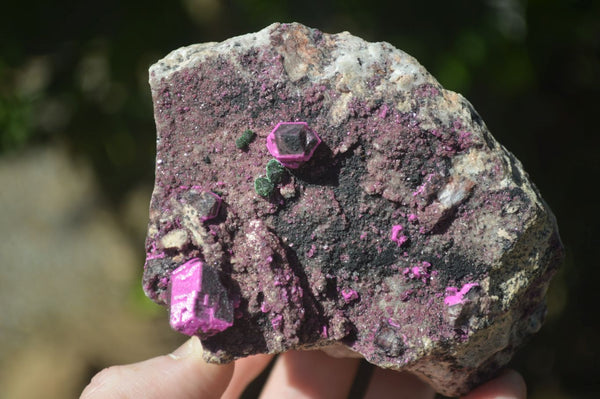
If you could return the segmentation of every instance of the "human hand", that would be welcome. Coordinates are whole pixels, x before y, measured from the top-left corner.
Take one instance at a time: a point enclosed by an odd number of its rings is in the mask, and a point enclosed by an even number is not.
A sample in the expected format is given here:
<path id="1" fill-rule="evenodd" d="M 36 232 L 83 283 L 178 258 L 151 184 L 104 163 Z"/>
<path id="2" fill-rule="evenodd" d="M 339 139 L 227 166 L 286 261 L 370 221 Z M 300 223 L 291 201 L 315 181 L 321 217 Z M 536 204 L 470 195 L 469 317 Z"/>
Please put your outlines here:
<path id="1" fill-rule="evenodd" d="M 110 367 L 97 374 L 83 392 L 80 399 L 112 399 L 137 398 L 156 399 L 160 398 L 189 399 L 237 398 L 251 381 L 261 373 L 271 360 L 272 355 L 254 355 L 226 365 L 208 364 L 202 360 L 202 348 L 198 337 L 193 337 L 171 354 L 128 365 Z M 320 351 L 289 351 L 280 356 L 276 362 L 260 397 L 265 399 L 276 398 L 347 398 L 358 367 L 359 359 L 343 359 L 331 357 Z M 411 374 L 375 368 L 364 398 L 389 398 L 432 399 L 435 393 L 429 386 Z M 526 395 L 525 383 L 520 375 L 513 371 L 508 371 L 477 388 L 462 399 L 480 399 L 505 398 L 524 399 Z"/>

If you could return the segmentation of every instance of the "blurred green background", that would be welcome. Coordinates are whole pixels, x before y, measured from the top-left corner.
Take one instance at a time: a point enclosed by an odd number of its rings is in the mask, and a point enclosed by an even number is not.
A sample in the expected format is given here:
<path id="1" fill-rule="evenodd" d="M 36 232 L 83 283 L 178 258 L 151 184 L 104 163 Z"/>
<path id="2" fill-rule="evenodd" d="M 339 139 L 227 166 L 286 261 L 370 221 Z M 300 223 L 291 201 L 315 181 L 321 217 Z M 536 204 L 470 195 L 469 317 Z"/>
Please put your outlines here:
<path id="1" fill-rule="evenodd" d="M 108 364 L 136 361 L 172 349 L 182 338 L 168 329 L 165 311 L 146 300 L 139 286 L 148 204 L 153 182 L 155 133 L 147 74 L 148 66 L 175 48 L 193 43 L 223 40 L 231 36 L 256 31 L 274 22 L 297 21 L 330 33 L 346 31 L 370 41 L 386 41 L 416 57 L 445 87 L 462 93 L 473 103 L 496 138 L 521 160 L 557 217 L 568 257 L 548 292 L 549 313 L 546 325 L 517 356 L 512 365 L 526 376 L 531 398 L 600 398 L 598 306 L 600 222 L 596 195 L 600 172 L 598 116 L 600 109 L 600 2 L 591 0 L 512 0 L 412 2 L 404 1 L 315 0 L 291 1 L 261 0 L 211 0 L 49 1 L 32 0 L 27 3 L 4 2 L 0 16 L 0 360 L 0 398 L 42 397 L 57 398 L 76 397 L 92 374 Z"/>

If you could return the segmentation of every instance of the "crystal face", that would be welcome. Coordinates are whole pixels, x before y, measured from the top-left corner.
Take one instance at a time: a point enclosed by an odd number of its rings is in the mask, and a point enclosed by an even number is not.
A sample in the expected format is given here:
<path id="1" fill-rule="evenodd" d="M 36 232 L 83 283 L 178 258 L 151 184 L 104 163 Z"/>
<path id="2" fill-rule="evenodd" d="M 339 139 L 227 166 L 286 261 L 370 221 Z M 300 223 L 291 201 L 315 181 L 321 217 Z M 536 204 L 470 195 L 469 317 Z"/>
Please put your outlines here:
<path id="1" fill-rule="evenodd" d="M 321 141 L 318 135 L 309 128 L 306 122 L 280 122 L 267 137 L 267 147 L 270 152 L 280 163 L 289 168 L 297 168 L 311 158 L 314 152 Z"/>
<path id="2" fill-rule="evenodd" d="M 181 196 L 183 200 L 196 208 L 199 214 L 201 221 L 205 221 L 216 218 L 218 216 L 222 199 L 216 194 L 209 191 L 200 191 L 193 188 Z"/>
<path id="3" fill-rule="evenodd" d="M 221 283 L 216 270 L 204 264 L 197 258 L 193 258 L 173 271 L 171 277 L 170 316 L 170 323 L 173 329 L 187 335 L 193 335 L 210 336 L 225 330 L 233 325 L 233 304 L 228 298 L 226 290 Z"/>

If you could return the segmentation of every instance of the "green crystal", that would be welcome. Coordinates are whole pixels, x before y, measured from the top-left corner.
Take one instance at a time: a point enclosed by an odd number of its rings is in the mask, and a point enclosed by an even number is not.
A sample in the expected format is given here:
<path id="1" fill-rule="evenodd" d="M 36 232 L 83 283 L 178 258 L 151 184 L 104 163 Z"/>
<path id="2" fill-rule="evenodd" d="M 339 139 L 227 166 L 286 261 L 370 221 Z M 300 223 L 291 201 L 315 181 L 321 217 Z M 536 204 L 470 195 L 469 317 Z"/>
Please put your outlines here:
<path id="1" fill-rule="evenodd" d="M 241 136 L 236 139 L 236 147 L 239 149 L 243 149 L 247 148 L 250 143 L 254 138 L 256 134 L 251 130 L 248 129 L 243 132 Z"/>
<path id="2" fill-rule="evenodd" d="M 285 168 L 281 163 L 274 159 L 272 159 L 267 163 L 266 168 L 267 178 L 274 184 L 278 184 L 284 177 L 286 172 Z"/>
<path id="3" fill-rule="evenodd" d="M 254 188 L 257 194 L 258 194 L 263 197 L 270 197 L 274 190 L 274 185 L 268 178 L 264 177 L 259 177 L 255 179 L 254 184 Z"/>

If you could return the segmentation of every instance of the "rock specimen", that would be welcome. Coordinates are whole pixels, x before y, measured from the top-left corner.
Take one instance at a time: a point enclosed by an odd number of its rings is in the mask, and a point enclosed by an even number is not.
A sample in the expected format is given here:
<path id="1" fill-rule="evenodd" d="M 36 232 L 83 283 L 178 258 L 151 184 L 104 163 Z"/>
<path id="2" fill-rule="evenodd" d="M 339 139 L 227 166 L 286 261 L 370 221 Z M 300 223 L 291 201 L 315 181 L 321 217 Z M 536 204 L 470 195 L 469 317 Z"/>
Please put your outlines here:
<path id="1" fill-rule="evenodd" d="M 316 348 L 362 356 L 377 366 L 414 372 L 445 395 L 457 395 L 468 391 L 506 364 L 522 341 L 540 328 L 545 312 L 544 295 L 550 279 L 561 259 L 562 248 L 553 216 L 515 157 L 495 141 L 470 103 L 458 94 L 446 90 L 412 57 L 386 43 L 368 43 L 347 33 L 331 35 L 296 24 L 274 24 L 259 32 L 216 43 L 199 44 L 176 50 L 149 69 L 158 135 L 155 186 L 151 202 L 143 289 L 151 299 L 171 308 L 171 324 L 180 331 L 201 336 L 207 361 L 221 363 L 252 354 Z"/>

